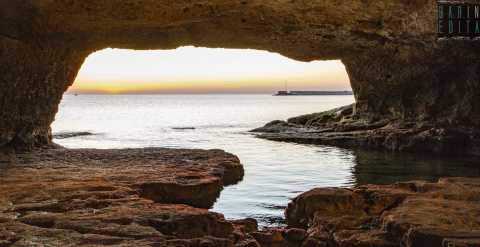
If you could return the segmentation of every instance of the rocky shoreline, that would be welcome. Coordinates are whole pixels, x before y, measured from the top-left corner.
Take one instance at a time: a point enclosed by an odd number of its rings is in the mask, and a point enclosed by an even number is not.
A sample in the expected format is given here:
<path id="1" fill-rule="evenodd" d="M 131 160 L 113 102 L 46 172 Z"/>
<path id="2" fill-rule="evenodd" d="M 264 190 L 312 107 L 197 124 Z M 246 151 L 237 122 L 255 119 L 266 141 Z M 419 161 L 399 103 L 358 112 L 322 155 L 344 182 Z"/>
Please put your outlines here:
<path id="1" fill-rule="evenodd" d="M 58 148 L 41 150 L 32 153 L 4 155 L 4 161 L 0 171 L 0 246 L 105 246 L 109 245 L 124 246 L 227 246 L 233 233 L 233 224 L 225 220 L 222 215 L 208 211 L 219 195 L 224 186 L 236 183 L 243 178 L 243 168 L 237 157 L 220 150 L 190 150 L 157 148 L 110 150 L 82 149 L 66 149 Z"/>
<path id="2" fill-rule="evenodd" d="M 252 131 L 257 137 L 270 140 L 307 144 L 328 145 L 347 147 L 407 152 L 421 152 L 443 154 L 462 154 L 480 156 L 480 133 L 477 128 L 470 126 L 462 127 L 461 123 L 450 123 L 446 121 L 424 121 L 388 118 L 377 118 L 355 114 L 355 104 L 350 105 L 323 112 L 304 115 L 291 118 L 286 121 L 276 120 Z"/>
<path id="3" fill-rule="evenodd" d="M 197 150 L 156 148 L 111 150 L 55 148 L 37 151 L 31 153 L 2 155 L 0 173 L 0 246 L 129 246 L 222 247 L 283 247 L 364 246 L 382 247 L 389 246 L 462 246 L 480 246 L 480 178 L 445 178 L 436 183 L 418 181 L 398 183 L 391 185 L 368 185 L 350 189 L 340 188 L 319 188 L 303 193 L 291 201 L 285 213 L 288 227 L 259 229 L 254 219 L 226 220 L 223 215 L 207 210 L 215 201 L 223 187 L 240 181 L 243 176 L 243 168 L 237 157 L 220 150 Z"/>
<path id="4" fill-rule="evenodd" d="M 408 246 L 480 246 L 480 178 L 444 178 L 435 183 L 417 181 L 397 183 L 390 185 L 367 185 L 351 189 L 337 188 L 318 188 L 301 194 L 290 203 L 286 211 L 287 221 L 290 227 L 297 227 L 308 230 L 303 242 L 313 242 L 322 244 L 308 246 Z"/>

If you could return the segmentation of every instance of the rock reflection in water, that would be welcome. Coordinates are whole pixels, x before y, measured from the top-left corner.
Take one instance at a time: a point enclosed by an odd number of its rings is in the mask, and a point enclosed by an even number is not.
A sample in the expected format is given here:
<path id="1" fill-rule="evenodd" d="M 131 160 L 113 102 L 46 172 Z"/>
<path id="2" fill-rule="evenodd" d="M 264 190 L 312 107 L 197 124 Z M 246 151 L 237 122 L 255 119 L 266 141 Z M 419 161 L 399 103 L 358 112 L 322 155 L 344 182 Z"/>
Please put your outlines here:
<path id="1" fill-rule="evenodd" d="M 355 185 L 374 184 L 389 184 L 401 181 L 418 180 L 422 180 L 435 181 L 441 177 L 472 176 L 480 176 L 480 158 L 470 157 L 440 156 L 436 155 L 409 153 L 397 153 L 357 150 L 354 152 L 356 164 L 352 168 L 352 172 Z"/>

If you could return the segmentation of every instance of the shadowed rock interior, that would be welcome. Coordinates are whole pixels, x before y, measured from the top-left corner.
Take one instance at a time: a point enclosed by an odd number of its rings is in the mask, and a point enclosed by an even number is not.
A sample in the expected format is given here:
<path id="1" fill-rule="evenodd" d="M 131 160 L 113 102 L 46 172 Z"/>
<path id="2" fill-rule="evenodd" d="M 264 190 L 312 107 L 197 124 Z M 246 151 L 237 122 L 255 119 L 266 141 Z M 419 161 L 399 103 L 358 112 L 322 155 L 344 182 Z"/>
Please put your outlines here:
<path id="1" fill-rule="evenodd" d="M 480 124 L 480 94 L 478 72 L 479 42 L 467 40 L 436 40 L 436 0 L 411 1 L 403 0 L 379 1 L 290 1 L 240 0 L 236 1 L 214 0 L 205 1 L 135 0 L 47 0 L 0 1 L 0 80 L 1 86 L 0 145 L 22 149 L 51 144 L 50 125 L 53 121 L 63 94 L 72 83 L 86 56 L 95 51 L 109 47 L 135 49 L 171 49 L 187 45 L 230 48 L 248 48 L 272 51 L 302 61 L 341 59 L 346 67 L 356 99 L 353 115 L 371 120 L 384 118 L 427 122 L 443 126 L 462 126 L 470 131 Z"/>

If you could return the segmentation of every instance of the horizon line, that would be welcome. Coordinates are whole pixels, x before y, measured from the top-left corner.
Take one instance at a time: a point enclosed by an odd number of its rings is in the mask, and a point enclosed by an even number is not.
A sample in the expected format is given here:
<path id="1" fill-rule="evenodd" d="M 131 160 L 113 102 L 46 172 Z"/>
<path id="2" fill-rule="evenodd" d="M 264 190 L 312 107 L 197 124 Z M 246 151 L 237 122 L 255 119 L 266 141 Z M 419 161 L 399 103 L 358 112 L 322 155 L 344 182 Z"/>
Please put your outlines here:
<path id="1" fill-rule="evenodd" d="M 80 94 L 87 95 L 192 95 L 199 94 L 197 95 L 206 94 L 271 94 L 276 93 L 284 90 L 275 90 L 271 91 L 241 92 L 219 92 L 215 91 L 207 92 L 141 92 L 131 91 L 119 92 L 97 91 L 67 91 L 63 94 L 70 95 L 82 95 Z M 288 90 L 291 91 L 310 91 L 331 92 L 354 92 L 351 90 L 344 89 L 346 90 Z"/>

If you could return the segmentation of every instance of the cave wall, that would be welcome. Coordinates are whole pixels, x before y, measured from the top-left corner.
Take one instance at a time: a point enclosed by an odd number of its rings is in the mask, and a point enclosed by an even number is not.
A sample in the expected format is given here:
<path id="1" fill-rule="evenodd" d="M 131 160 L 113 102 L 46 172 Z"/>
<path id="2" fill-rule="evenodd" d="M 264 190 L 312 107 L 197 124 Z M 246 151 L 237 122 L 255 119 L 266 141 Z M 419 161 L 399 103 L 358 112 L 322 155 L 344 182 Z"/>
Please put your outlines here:
<path id="1" fill-rule="evenodd" d="M 0 146 L 9 144 L 21 148 L 31 148 L 33 144 L 37 146 L 51 143 L 50 125 L 53 121 L 63 94 L 72 83 L 87 54 L 68 47 L 64 47 L 63 43 L 26 44 L 15 39 L 5 39 L 0 43 L 1 49 L 2 63 L 0 67 L 1 80 L 0 103 L 2 111 L 0 113 Z"/>
<path id="2" fill-rule="evenodd" d="M 356 96 L 356 108 L 358 112 L 374 119 L 383 118 L 430 122 L 440 126 L 454 126 L 459 125 L 467 127 L 480 126 L 480 85 L 478 57 L 479 46 L 473 41 L 463 43 L 455 41 L 444 41 L 433 48 L 401 46 L 388 49 L 374 49 L 353 58 L 343 60 L 350 76 L 351 84 Z"/>
<path id="3" fill-rule="evenodd" d="M 210 47 L 261 49 L 279 53 L 294 59 L 303 61 L 341 59 L 345 65 L 351 81 L 357 103 L 356 114 L 376 118 L 389 117 L 403 119 L 416 119 L 478 127 L 480 123 L 478 61 L 479 42 L 464 40 L 438 41 L 436 35 L 436 0 L 341 0 L 308 1 L 304 0 L 18 0 L 0 0 L 0 132 L 0 145 L 26 149 L 51 143 L 50 125 L 56 114 L 62 95 L 73 82 L 78 71 L 86 56 L 95 51 L 109 47 L 136 49 L 171 49 L 187 45 Z"/>

